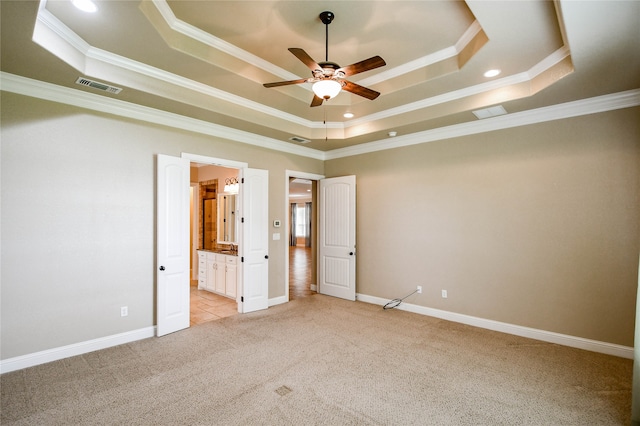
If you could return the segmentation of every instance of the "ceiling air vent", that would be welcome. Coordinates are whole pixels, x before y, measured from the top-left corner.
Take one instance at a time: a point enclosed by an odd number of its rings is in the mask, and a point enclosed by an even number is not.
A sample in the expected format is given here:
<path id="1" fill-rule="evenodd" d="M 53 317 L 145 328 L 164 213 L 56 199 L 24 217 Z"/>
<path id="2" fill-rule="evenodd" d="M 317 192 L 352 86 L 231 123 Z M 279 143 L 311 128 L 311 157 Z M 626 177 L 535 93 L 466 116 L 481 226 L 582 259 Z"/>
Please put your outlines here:
<path id="1" fill-rule="evenodd" d="M 119 94 L 122 90 L 122 89 L 114 86 L 88 79 L 83 77 L 79 77 L 76 81 L 76 83 L 81 85 L 91 87 L 100 90 L 108 92 L 114 94 Z"/>
<path id="2" fill-rule="evenodd" d="M 490 107 L 485 109 L 477 110 L 473 111 L 473 114 L 479 119 L 484 119 L 488 118 L 507 114 L 507 113 L 503 106 L 499 105 L 498 106 Z"/>
<path id="3" fill-rule="evenodd" d="M 311 142 L 310 140 L 295 136 L 289 138 L 289 140 L 300 143 L 305 144 Z"/>

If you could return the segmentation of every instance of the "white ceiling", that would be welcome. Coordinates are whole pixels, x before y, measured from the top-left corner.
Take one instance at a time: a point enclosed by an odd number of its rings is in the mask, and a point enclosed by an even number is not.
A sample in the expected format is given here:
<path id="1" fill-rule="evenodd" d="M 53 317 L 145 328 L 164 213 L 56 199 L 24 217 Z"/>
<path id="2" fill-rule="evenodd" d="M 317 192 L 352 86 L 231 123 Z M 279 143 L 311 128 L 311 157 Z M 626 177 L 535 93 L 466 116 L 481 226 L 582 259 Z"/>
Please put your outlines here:
<path id="1" fill-rule="evenodd" d="M 502 104 L 508 115 L 640 88 L 640 2 L 636 1 L 237 1 L 96 1 L 99 10 L 93 14 L 82 13 L 66 0 L 42 2 L 0 1 L 2 24 L 2 70 L 5 81 L 8 75 L 25 77 L 165 111 L 283 143 L 300 145 L 288 139 L 295 136 L 312 141 L 303 146 L 324 152 L 388 140 L 392 130 L 401 138 L 478 121 L 472 111 Z M 262 83 L 311 77 L 309 69 L 286 49 L 293 47 L 303 48 L 316 62 L 325 61 L 325 27 L 317 16 L 326 9 L 337 16 L 329 26 L 328 59 L 345 66 L 379 54 L 388 65 L 348 78 L 352 81 L 380 92 L 381 96 L 372 101 L 344 92 L 319 107 L 308 107 L 313 95 L 309 83 L 266 89 Z M 117 95 L 74 84 L 80 75 L 124 89 Z M 496 67 L 503 71 L 498 77 L 485 78 L 482 73 Z M 350 120 L 342 116 L 346 111 L 356 114 Z"/>

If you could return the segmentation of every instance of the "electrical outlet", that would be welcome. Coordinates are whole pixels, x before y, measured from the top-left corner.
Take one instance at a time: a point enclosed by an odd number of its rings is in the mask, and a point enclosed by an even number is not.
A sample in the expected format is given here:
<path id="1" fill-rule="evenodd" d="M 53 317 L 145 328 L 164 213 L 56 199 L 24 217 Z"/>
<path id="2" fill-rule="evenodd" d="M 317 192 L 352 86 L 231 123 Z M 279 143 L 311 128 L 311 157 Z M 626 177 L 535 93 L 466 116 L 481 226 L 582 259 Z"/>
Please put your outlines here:
<path id="1" fill-rule="evenodd" d="M 121 317 L 125 317 L 128 316 L 128 308 L 127 306 L 123 306 L 122 308 L 121 306 Z"/>
<path id="2" fill-rule="evenodd" d="M 446 298 L 448 297 L 447 290 L 442 290 L 442 298 Z"/>
<path id="3" fill-rule="evenodd" d="M 422 286 L 417 286 L 417 293 L 420 294 L 422 293 Z"/>

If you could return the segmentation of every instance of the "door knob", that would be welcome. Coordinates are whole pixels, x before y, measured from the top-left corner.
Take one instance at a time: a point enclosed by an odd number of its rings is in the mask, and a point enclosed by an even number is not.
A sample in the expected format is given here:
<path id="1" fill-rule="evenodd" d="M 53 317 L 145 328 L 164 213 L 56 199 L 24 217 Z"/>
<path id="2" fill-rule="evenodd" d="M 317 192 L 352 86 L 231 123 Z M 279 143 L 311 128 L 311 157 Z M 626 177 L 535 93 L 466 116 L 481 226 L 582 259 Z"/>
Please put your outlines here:
<path id="1" fill-rule="evenodd" d="M 349 255 L 352 256 L 354 255 L 354 252 L 349 252 Z"/>
<path id="2" fill-rule="evenodd" d="M 269 258 L 268 255 L 265 255 L 265 259 L 268 259 Z"/>
<path id="3" fill-rule="evenodd" d="M 164 266 L 160 266 L 159 269 L 160 271 L 164 271 L 165 269 L 165 267 Z"/>

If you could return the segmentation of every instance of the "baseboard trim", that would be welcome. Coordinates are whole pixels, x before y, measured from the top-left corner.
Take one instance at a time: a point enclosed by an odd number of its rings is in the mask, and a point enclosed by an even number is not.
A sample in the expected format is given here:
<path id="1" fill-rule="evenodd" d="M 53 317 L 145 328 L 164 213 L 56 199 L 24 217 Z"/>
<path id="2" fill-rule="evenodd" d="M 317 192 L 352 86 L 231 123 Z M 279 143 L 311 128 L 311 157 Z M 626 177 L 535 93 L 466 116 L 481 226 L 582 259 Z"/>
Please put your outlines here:
<path id="1" fill-rule="evenodd" d="M 268 305 L 269 307 L 285 303 L 289 302 L 286 296 L 279 296 L 281 297 L 272 298 L 268 300 Z"/>
<path id="2" fill-rule="evenodd" d="M 6 373 L 46 363 L 103 349 L 155 336 L 155 326 L 140 329 L 96 339 L 25 355 L 7 359 L 0 361 L 0 374 Z"/>
<path id="3" fill-rule="evenodd" d="M 634 348 L 630 347 L 593 340 L 532 328 L 451 312 L 402 302 L 396 309 L 433 317 L 486 329 L 557 344 L 620 357 L 629 359 L 633 359 Z M 373 296 L 358 294 L 356 300 L 377 305 L 384 306 L 389 300 Z"/>

